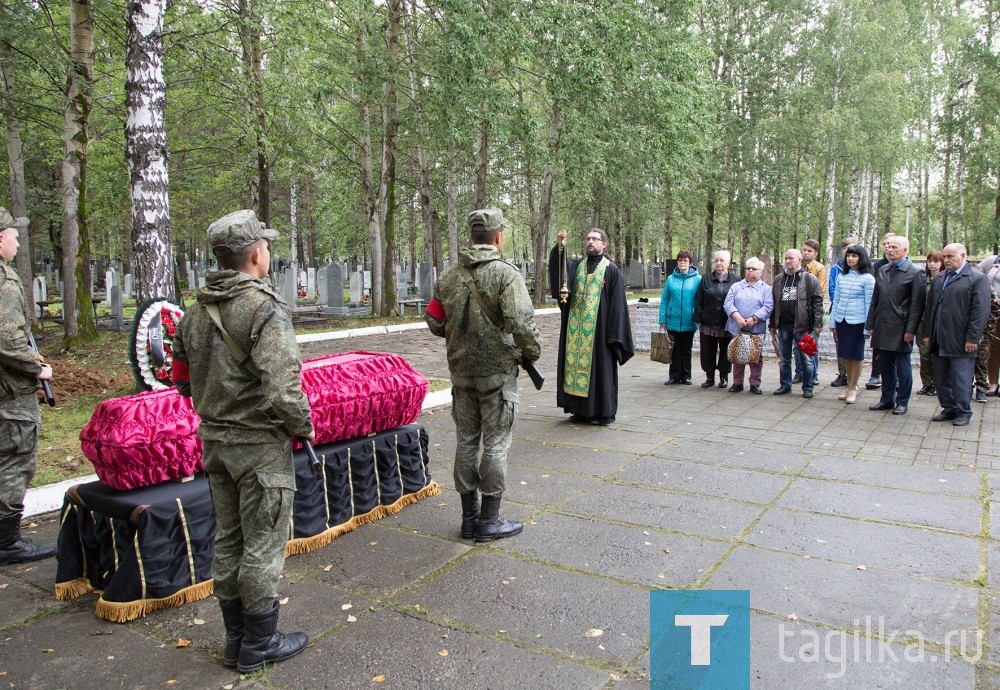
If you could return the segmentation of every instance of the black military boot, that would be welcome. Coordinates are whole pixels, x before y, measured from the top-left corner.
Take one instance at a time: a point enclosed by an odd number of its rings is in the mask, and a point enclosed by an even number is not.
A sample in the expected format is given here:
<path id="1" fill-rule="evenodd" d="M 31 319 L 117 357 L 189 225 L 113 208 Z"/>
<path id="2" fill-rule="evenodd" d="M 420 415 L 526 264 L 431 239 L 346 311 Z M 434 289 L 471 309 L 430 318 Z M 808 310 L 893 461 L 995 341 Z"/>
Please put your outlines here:
<path id="1" fill-rule="evenodd" d="M 226 633 L 226 642 L 223 659 L 223 665 L 228 668 L 236 668 L 240 655 L 241 643 L 244 637 L 244 611 L 241 599 L 226 601 L 219 601 Z"/>
<path id="2" fill-rule="evenodd" d="M 461 537 L 464 539 L 472 539 L 476 537 L 477 533 L 477 526 L 480 515 L 480 506 L 478 492 L 474 491 L 470 493 L 460 494 L 462 505 L 462 514 Z"/>
<path id="3" fill-rule="evenodd" d="M 30 538 L 21 536 L 20 531 L 21 515 L 14 515 L 0 520 L 0 565 L 29 562 L 48 558 L 56 554 L 55 547 L 34 544 Z"/>
<path id="4" fill-rule="evenodd" d="M 516 521 L 509 521 L 499 516 L 501 495 L 489 496 L 484 494 L 482 498 L 482 506 L 477 528 L 476 541 L 480 543 L 491 542 L 498 539 L 514 536 L 521 533 L 523 529 L 523 524 Z"/>
<path id="5" fill-rule="evenodd" d="M 279 606 L 276 600 L 272 609 L 264 613 L 254 614 L 244 610 L 244 633 L 238 657 L 237 669 L 241 674 L 256 671 L 264 667 L 266 663 L 276 663 L 290 659 L 301 653 L 308 643 L 308 635 L 300 632 L 285 634 L 277 630 L 279 614 Z"/>

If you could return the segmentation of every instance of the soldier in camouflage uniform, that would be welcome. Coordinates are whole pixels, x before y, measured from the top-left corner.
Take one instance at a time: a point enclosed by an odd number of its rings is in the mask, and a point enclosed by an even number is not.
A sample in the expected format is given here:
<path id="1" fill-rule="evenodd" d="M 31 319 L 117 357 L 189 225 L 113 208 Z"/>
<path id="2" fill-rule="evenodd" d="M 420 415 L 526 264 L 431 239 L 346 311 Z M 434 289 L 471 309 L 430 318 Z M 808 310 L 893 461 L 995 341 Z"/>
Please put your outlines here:
<path id="1" fill-rule="evenodd" d="M 24 507 L 23 503 L 26 491 L 34 475 L 37 463 L 37 440 L 41 418 L 36 392 L 39 380 L 50 380 L 53 372 L 29 344 L 30 312 L 21 281 L 12 263 L 19 247 L 18 233 L 28 226 L 28 218 L 14 219 L 6 209 L 0 207 L 0 565 L 38 560 L 55 555 L 55 548 L 35 544 L 28 538 L 20 535 L 20 524 Z"/>
<path id="2" fill-rule="evenodd" d="M 220 265 L 220 271 L 210 274 L 196 301 L 180 321 L 174 342 L 173 378 L 181 394 L 191 397 L 201 420 L 198 432 L 203 444 L 203 458 L 218 524 L 213 565 L 214 591 L 219 599 L 227 634 L 223 664 L 246 673 L 299 654 L 308 643 L 305 633 L 283 634 L 277 630 L 278 613 L 277 586 L 284 562 L 284 548 L 289 536 L 295 483 L 290 436 L 315 439 L 309 404 L 300 387 L 301 362 L 287 306 L 266 281 L 270 262 L 269 242 L 278 233 L 262 227 L 252 210 L 234 212 L 208 226 L 208 241 Z M 253 373 L 228 347 L 205 305 L 217 305 L 223 327 L 259 372 Z"/>
<path id="3" fill-rule="evenodd" d="M 520 534 L 523 524 L 500 517 L 499 510 L 506 477 L 506 456 L 511 443 L 511 431 L 518 410 L 517 369 L 522 357 L 535 362 L 541 354 L 541 336 L 534 322 L 534 307 L 519 270 L 502 259 L 501 251 L 504 243 L 503 215 L 500 209 L 484 209 L 468 214 L 472 247 L 459 250 L 459 267 L 448 269 L 437 282 L 424 318 L 432 333 L 446 339 L 447 358 L 452 382 L 452 415 L 456 424 L 457 443 L 453 478 L 461 496 L 463 511 L 461 532 L 462 538 L 485 542 Z M 470 272 L 484 301 L 503 324 L 501 331 L 479 306 L 466 284 L 461 267 Z M 481 509 L 477 493 L 480 489 L 483 495 Z"/>

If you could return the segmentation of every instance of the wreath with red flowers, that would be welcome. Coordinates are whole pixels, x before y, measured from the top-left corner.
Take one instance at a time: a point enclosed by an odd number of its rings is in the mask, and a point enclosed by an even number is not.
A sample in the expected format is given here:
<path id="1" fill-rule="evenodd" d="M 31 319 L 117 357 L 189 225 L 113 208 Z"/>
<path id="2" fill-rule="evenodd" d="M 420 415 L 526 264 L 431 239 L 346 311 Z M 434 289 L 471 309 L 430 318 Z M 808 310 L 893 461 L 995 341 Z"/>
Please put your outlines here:
<path id="1" fill-rule="evenodd" d="M 805 355 L 811 357 L 815 355 L 818 349 L 815 341 L 807 332 L 798 343 L 799 350 Z"/>
<path id="2" fill-rule="evenodd" d="M 157 390 L 172 387 L 171 375 L 173 356 L 172 343 L 176 333 L 177 324 L 184 315 L 180 307 L 162 298 L 153 298 L 143 303 L 137 311 L 130 338 L 129 357 L 133 367 L 133 374 L 140 390 Z"/>

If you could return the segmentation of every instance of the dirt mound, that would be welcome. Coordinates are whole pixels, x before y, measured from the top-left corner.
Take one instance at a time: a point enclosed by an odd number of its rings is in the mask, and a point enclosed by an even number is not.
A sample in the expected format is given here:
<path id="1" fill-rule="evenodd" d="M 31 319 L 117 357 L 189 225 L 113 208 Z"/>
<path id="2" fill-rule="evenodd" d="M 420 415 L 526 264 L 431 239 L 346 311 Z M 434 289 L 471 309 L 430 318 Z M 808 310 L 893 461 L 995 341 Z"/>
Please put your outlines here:
<path id="1" fill-rule="evenodd" d="M 108 374 L 91 369 L 85 369 L 67 361 L 61 361 L 57 359 L 47 359 L 53 370 L 53 378 L 50 385 L 57 404 L 62 404 L 69 397 L 109 394 L 128 388 L 130 393 L 135 382 L 130 373 Z"/>

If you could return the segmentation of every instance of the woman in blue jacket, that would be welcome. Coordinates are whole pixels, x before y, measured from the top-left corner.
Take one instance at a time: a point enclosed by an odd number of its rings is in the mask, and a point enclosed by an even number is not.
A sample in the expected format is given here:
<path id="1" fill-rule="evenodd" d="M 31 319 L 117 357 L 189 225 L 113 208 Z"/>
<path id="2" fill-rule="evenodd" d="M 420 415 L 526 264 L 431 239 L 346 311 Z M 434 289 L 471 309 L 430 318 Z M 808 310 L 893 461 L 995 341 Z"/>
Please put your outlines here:
<path id="1" fill-rule="evenodd" d="M 659 321 L 660 329 L 668 332 L 674 342 L 668 378 L 664 385 L 680 384 L 691 385 L 691 355 L 694 333 L 698 329 L 694 320 L 695 298 L 701 279 L 696 267 L 692 265 L 692 253 L 683 249 L 677 255 L 677 266 L 667 279 L 661 297 Z"/>
<path id="2" fill-rule="evenodd" d="M 855 403 L 858 392 L 857 384 L 863 365 L 866 338 L 865 325 L 875 286 L 875 279 L 871 272 L 870 260 L 865 249 L 859 245 L 854 245 L 846 249 L 844 273 L 838 277 L 831 312 L 831 331 L 836 332 L 837 355 L 844 360 L 848 383 L 846 391 L 837 397 L 849 404 Z"/>

